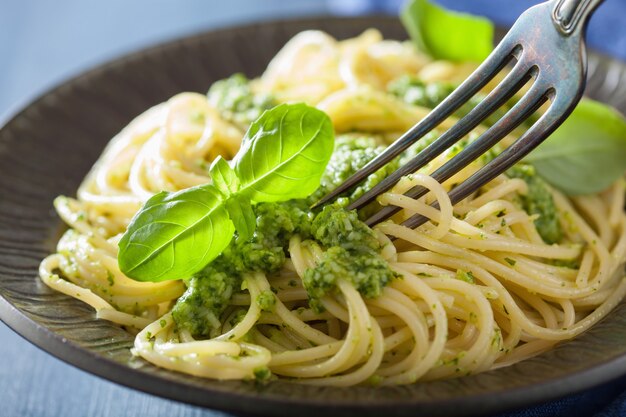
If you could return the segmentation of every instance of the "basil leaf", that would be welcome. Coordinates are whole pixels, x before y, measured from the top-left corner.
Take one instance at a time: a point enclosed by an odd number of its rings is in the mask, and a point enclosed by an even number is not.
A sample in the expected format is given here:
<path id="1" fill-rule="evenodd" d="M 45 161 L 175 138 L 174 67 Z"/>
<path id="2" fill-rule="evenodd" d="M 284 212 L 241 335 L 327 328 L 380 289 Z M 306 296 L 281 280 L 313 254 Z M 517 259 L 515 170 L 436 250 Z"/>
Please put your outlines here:
<path id="1" fill-rule="evenodd" d="M 334 143 L 334 134 L 332 124 L 329 118 L 324 112 L 304 104 L 282 104 L 264 112 L 250 127 L 245 136 L 240 150 L 234 160 L 234 170 L 240 182 L 239 194 L 246 196 L 255 202 L 274 202 L 307 197 L 319 187 L 321 177 L 333 151 Z"/>
<path id="2" fill-rule="evenodd" d="M 245 241 L 251 238 L 256 228 L 256 217 L 253 211 L 251 202 L 247 197 L 239 195 L 234 195 L 226 201 L 226 209 L 239 235 L 239 237 Z"/>
<path id="3" fill-rule="evenodd" d="M 157 282 L 167 280 L 186 278 L 199 271 L 227 247 L 234 232 L 234 227 L 222 203 L 222 196 L 213 185 L 202 185 L 174 193 L 161 192 L 148 200 L 143 207 L 133 218 L 126 232 L 119 243 L 119 265 L 122 272 L 135 280 Z"/>
<path id="4" fill-rule="evenodd" d="M 120 241 L 118 262 L 122 272 L 135 280 L 155 282 L 189 277 L 203 268 L 223 251 L 232 239 L 235 229 L 245 241 L 252 236 L 257 226 L 251 202 L 284 201 L 306 197 L 319 187 L 321 177 L 333 151 L 334 141 L 332 124 L 325 113 L 303 104 L 284 104 L 266 112 L 252 124 L 235 159 L 235 169 L 219 156 L 210 167 L 213 184 L 202 185 L 174 193 L 162 192 L 152 197 L 133 218 L 127 230 Z"/>
<path id="5" fill-rule="evenodd" d="M 236 192 L 238 188 L 239 184 L 238 178 L 233 170 L 226 160 L 224 160 L 221 156 L 217 156 L 211 165 L 209 171 L 213 184 L 223 195 L 227 197 Z"/>
<path id="6" fill-rule="evenodd" d="M 453 61 L 482 61 L 493 51 L 493 44 L 494 26 L 488 19 L 464 13 L 449 11 L 426 0 L 410 0 L 401 12 L 401 20 L 417 48 L 436 59 L 441 59 Z"/>
<path id="7" fill-rule="evenodd" d="M 535 150 L 525 160 L 533 164 L 538 174 L 553 186 L 570 195 L 591 194 L 604 190 L 626 172 L 626 119 L 617 110 L 593 100 L 583 99 L 562 125 Z"/>

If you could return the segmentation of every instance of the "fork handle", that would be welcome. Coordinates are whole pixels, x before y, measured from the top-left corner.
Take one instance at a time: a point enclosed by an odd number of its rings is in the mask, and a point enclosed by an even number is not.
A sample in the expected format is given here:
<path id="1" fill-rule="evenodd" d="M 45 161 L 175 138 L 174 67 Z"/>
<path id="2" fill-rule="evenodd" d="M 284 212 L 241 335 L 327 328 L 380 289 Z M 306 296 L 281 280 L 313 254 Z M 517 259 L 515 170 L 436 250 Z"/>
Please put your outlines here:
<path id="1" fill-rule="evenodd" d="M 552 17 L 553 21 L 559 30 L 564 34 L 569 36 L 575 31 L 584 27 L 588 19 L 593 12 L 604 0 L 556 0 L 552 13 Z"/>

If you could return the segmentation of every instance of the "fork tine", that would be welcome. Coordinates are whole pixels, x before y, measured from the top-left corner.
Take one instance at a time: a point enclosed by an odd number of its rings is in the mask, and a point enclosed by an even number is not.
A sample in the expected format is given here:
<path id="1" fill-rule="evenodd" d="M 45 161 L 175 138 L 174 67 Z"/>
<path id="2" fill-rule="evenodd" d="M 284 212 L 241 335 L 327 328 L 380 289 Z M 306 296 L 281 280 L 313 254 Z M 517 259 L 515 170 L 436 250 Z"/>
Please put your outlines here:
<path id="1" fill-rule="evenodd" d="M 318 207 L 334 199 L 359 183 L 389 162 L 412 144 L 423 137 L 439 125 L 442 121 L 446 119 L 480 90 L 513 58 L 516 51 L 508 33 L 482 64 L 456 89 L 423 119 L 415 125 L 399 138 L 382 153 L 372 160 L 368 164 L 345 181 L 338 187 L 315 203 L 312 208 Z"/>
<path id="2" fill-rule="evenodd" d="M 486 98 L 482 101 L 466 115 L 436 140 L 412 159 L 365 193 L 358 199 L 349 205 L 348 209 L 360 209 L 374 200 L 377 196 L 391 188 L 403 177 L 423 167 L 452 146 L 470 132 L 497 109 L 500 107 L 526 84 L 531 77 L 531 68 L 519 59 L 518 63 L 514 66 L 510 73 L 488 94 Z"/>
<path id="3" fill-rule="evenodd" d="M 439 182 L 444 182 L 467 166 L 473 161 L 482 155 L 518 126 L 540 107 L 546 99 L 547 88 L 542 81 L 537 80 L 526 94 L 509 110 L 503 118 L 498 121 L 478 138 L 457 155 L 433 172 L 431 176 Z M 372 226 L 390 217 L 402 209 L 396 206 L 386 206 L 365 221 L 368 226 Z M 425 188 L 418 185 L 404 194 L 413 198 L 420 198 L 429 191 Z M 503 172 L 507 167 L 494 175 L 491 179 Z M 464 185 L 467 181 L 458 186 Z M 480 170 L 484 171 L 485 167 Z"/>
<path id="4" fill-rule="evenodd" d="M 448 193 L 453 205 L 470 196 L 472 192 L 486 184 L 518 162 L 535 148 L 561 124 L 569 115 L 578 100 L 566 98 L 562 100 L 554 99 L 554 91 L 552 90 L 544 94 L 543 98 L 553 97 L 552 103 L 548 109 L 533 126 L 508 148 L 462 183 Z M 424 223 L 429 219 L 416 214 L 402 224 L 413 229 Z"/>

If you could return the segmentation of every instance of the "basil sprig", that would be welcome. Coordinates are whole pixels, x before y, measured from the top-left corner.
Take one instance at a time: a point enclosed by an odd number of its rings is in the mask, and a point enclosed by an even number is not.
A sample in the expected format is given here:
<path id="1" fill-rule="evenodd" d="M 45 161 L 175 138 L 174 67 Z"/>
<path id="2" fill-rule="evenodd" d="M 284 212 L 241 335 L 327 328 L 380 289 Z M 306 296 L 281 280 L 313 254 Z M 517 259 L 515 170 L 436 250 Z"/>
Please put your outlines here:
<path id="1" fill-rule="evenodd" d="M 136 280 L 156 282 L 189 277 L 200 270 L 219 255 L 228 246 L 236 229 L 243 239 L 251 238 L 256 226 L 256 219 L 252 209 L 254 203 L 284 201 L 306 197 L 319 187 L 321 177 L 333 151 L 334 141 L 333 127 L 327 115 L 321 111 L 303 104 L 283 104 L 265 112 L 250 127 L 243 140 L 241 149 L 234 159 L 234 167 L 222 158 L 217 158 L 210 167 L 212 184 L 201 185 L 174 193 L 162 192 L 150 198 L 134 217 L 119 243 L 118 265 L 123 273 Z"/>

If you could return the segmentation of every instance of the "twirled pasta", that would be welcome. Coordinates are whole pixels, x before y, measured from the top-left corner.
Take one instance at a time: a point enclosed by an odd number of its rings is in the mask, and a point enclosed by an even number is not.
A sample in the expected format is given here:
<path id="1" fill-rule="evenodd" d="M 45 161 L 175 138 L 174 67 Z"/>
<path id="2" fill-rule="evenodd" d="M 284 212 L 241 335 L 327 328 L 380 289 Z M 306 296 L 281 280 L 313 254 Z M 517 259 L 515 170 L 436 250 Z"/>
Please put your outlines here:
<path id="1" fill-rule="evenodd" d="M 626 256 L 626 216 L 624 212 L 624 180 L 599 195 L 569 198 L 552 189 L 568 244 L 545 245 L 535 226 L 534 217 L 520 208 L 517 199 L 528 191 L 525 181 L 501 175 L 473 196 L 453 207 L 446 192 L 481 166 L 477 161 L 442 185 L 427 175 L 451 157 L 445 154 L 380 197 L 379 203 L 403 208 L 392 220 L 374 229 L 384 249 L 382 255 L 402 278 L 393 280 L 378 298 L 366 299 L 346 280 L 338 282 L 338 291 L 321 299 L 324 312 L 311 310 L 302 280 L 306 269 L 315 266 L 323 256 L 323 247 L 294 235 L 289 244 L 289 257 L 278 274 L 249 273 L 244 279 L 246 289 L 234 294 L 213 338 L 198 341 L 174 323 L 170 310 L 185 288 L 183 282 L 143 283 L 126 278 L 117 267 L 117 242 L 134 214 L 149 197 L 160 190 L 174 191 L 210 181 L 207 167 L 218 154 L 230 159 L 238 150 L 243 134 L 239 126 L 226 119 L 204 95 L 184 92 L 142 114 L 112 140 L 79 189 L 77 199 L 61 197 L 54 201 L 58 214 L 71 227 L 58 244 L 57 251 L 42 262 L 39 275 L 48 286 L 92 305 L 100 317 L 138 331 L 133 352 L 156 365 L 197 376 L 224 379 L 252 379 L 259 370 L 269 368 L 274 375 L 316 385 L 399 384 L 464 375 L 505 366 L 543 352 L 556 343 L 577 336 L 605 316 L 626 294 L 623 266 Z M 431 61 L 407 44 L 383 40 L 379 32 L 371 30 L 356 38 L 341 42 L 315 30 L 296 35 L 274 59 L 263 76 L 252 84 L 256 92 L 270 92 L 281 101 L 304 100 L 329 113 L 337 131 L 375 132 L 391 139 L 423 117 L 427 110 L 404 103 L 384 92 L 388 83 L 402 74 L 419 74 L 425 80 L 455 80 L 463 78 L 470 66 Z M 276 289 L 276 305 L 272 312 L 262 311 L 254 300 L 270 288 Z M 430 221 L 414 230 L 401 225 L 402 220 L 418 212 Z M 411 200 L 402 193 L 417 184 L 430 189 L 428 196 Z M 580 259 L 578 268 L 560 267 L 553 260 Z M 456 279 L 459 271 L 471 271 L 471 280 Z M 235 325 L 231 319 L 239 314 L 242 318 Z"/>

